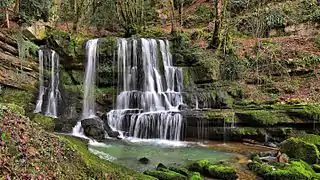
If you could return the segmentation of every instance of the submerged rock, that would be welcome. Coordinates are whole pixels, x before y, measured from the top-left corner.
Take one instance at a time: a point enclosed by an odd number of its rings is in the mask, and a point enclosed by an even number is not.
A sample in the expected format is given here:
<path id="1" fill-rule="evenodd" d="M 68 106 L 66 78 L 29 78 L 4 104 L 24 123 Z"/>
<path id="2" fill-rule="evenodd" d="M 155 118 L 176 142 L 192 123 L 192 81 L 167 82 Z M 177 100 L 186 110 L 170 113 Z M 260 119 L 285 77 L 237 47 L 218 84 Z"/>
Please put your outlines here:
<path id="1" fill-rule="evenodd" d="M 103 121 L 100 118 L 96 117 L 92 117 L 94 118 L 85 119 L 81 121 L 82 128 L 84 129 L 84 133 L 85 135 L 98 141 L 102 141 L 104 139 L 105 135 L 104 125 Z"/>
<path id="2" fill-rule="evenodd" d="M 148 158 L 144 157 L 143 157 L 139 159 L 139 162 L 142 164 L 149 164 L 150 160 Z"/>

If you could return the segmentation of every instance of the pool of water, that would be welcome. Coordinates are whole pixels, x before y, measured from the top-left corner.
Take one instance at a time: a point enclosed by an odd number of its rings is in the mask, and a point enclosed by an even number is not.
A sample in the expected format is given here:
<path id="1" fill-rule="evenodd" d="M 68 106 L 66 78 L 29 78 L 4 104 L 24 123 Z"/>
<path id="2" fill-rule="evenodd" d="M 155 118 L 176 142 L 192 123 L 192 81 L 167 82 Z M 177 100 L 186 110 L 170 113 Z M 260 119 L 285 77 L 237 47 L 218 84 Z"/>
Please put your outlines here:
<path id="1" fill-rule="evenodd" d="M 216 162 L 224 160 L 231 160 L 234 156 L 233 154 L 219 151 L 213 149 L 205 146 L 201 144 L 189 142 L 170 141 L 162 140 L 152 140 L 132 139 L 128 139 L 120 140 L 108 140 L 103 143 L 89 143 L 89 150 L 93 153 L 104 159 L 137 171 L 142 172 L 146 170 L 155 168 L 160 162 L 166 165 L 175 164 L 184 165 L 193 161 L 202 159 L 206 159 L 212 162 Z M 145 165 L 140 163 L 138 159 L 145 157 L 150 160 L 149 164 Z"/>

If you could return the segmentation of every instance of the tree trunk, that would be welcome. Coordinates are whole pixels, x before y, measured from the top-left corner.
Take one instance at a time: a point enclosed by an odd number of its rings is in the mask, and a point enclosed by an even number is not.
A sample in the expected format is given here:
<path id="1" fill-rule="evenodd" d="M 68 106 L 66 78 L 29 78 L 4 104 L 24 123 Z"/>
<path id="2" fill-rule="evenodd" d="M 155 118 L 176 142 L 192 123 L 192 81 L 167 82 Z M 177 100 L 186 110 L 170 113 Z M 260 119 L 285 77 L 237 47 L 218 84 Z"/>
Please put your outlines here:
<path id="1" fill-rule="evenodd" d="M 171 33 L 173 33 L 174 29 L 174 4 L 173 0 L 170 0 L 171 4 Z"/>
<path id="2" fill-rule="evenodd" d="M 210 47 L 210 48 L 215 49 L 217 49 L 219 45 L 220 42 L 219 42 L 220 37 L 219 36 L 221 28 L 222 14 L 222 0 L 216 0 L 216 15 L 215 24 L 212 40 Z"/>
<path id="3" fill-rule="evenodd" d="M 6 8 L 5 12 L 6 10 L 6 18 L 7 28 L 10 28 L 10 26 L 9 13 L 8 8 Z"/>
<path id="4" fill-rule="evenodd" d="M 179 12 L 180 22 L 179 22 L 182 29 L 183 23 L 183 12 L 184 0 L 179 0 Z"/>
<path id="5" fill-rule="evenodd" d="M 20 10 L 20 0 L 15 0 L 14 11 L 15 16 L 18 17 Z"/>

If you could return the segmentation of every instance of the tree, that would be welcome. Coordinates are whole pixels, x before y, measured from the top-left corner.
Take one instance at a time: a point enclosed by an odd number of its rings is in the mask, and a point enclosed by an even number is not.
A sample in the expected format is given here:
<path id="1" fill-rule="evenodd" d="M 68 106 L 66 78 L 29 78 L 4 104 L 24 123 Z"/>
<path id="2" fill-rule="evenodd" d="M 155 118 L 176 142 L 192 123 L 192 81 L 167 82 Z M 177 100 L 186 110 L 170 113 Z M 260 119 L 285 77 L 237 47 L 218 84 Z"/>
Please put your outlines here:
<path id="1" fill-rule="evenodd" d="M 118 0 L 116 1 L 116 5 L 119 21 L 121 26 L 124 28 L 126 36 L 130 36 L 135 34 L 139 31 L 140 31 L 146 26 L 147 20 L 151 20 L 153 11 L 152 2 L 149 0 Z"/>
<path id="2" fill-rule="evenodd" d="M 1 14 L 2 16 L 4 15 L 5 17 L 5 21 L 8 29 L 9 27 L 10 29 L 10 25 L 9 12 L 9 7 L 12 3 L 12 0 L 1 0 L 0 3 L 0 10 L 3 12 L 4 9 L 5 14 Z"/>
<path id="3" fill-rule="evenodd" d="M 216 15 L 214 29 L 212 39 L 210 46 L 210 48 L 215 49 L 217 49 L 219 45 L 220 42 L 219 41 L 220 38 L 219 35 L 221 29 L 222 13 L 222 0 L 216 0 L 215 3 L 215 7 Z"/>

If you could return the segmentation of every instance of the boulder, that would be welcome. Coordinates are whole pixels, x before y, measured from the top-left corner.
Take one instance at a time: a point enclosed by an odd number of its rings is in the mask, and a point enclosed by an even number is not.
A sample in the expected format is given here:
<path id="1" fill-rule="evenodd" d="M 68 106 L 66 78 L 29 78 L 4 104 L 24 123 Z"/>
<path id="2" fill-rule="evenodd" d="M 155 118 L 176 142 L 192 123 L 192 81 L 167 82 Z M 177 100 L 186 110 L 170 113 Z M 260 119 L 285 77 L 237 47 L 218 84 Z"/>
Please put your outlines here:
<path id="1" fill-rule="evenodd" d="M 144 174 L 158 178 L 160 180 L 183 180 L 187 179 L 187 177 L 173 171 L 167 170 L 162 171 L 158 170 L 148 170 L 150 171 L 145 171 Z"/>
<path id="2" fill-rule="evenodd" d="M 97 114 L 101 119 L 102 120 L 104 125 L 104 129 L 107 133 L 110 136 L 108 137 L 118 138 L 116 139 L 121 139 L 120 137 L 120 133 L 117 131 L 112 130 L 112 129 L 108 123 L 108 119 L 107 114 L 101 112 L 97 112 Z"/>
<path id="3" fill-rule="evenodd" d="M 310 164 L 316 164 L 318 161 L 319 157 L 319 153 L 318 149 L 316 145 L 305 141 L 298 138 L 291 137 L 280 144 L 280 151 L 287 154 L 289 157 L 297 159 L 301 159 L 305 161 Z"/>
<path id="4" fill-rule="evenodd" d="M 84 129 L 84 134 L 88 137 L 92 138 L 98 141 L 102 141 L 104 139 L 105 135 L 104 124 L 102 120 L 98 117 L 93 117 L 91 118 L 85 119 L 81 121 L 82 128 Z"/>

